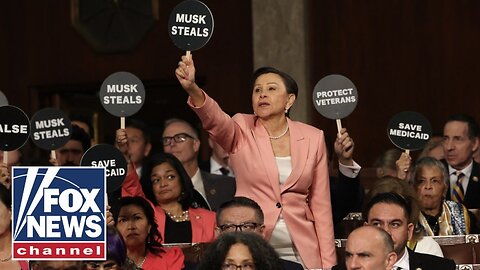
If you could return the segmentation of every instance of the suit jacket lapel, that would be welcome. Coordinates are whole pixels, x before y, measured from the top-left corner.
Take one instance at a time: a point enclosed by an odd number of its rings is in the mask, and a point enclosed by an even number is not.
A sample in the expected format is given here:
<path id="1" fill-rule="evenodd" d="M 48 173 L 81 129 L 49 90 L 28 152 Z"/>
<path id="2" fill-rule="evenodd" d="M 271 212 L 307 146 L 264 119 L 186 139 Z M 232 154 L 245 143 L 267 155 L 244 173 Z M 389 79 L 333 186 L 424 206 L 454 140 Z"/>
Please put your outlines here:
<path id="1" fill-rule="evenodd" d="M 282 192 L 288 189 L 296 183 L 302 174 L 309 153 L 308 140 L 304 136 L 299 130 L 295 128 L 295 123 L 287 118 L 288 123 L 290 128 L 290 146 L 292 165 L 292 171 L 290 175 L 287 179 L 282 189 Z"/>
<path id="2" fill-rule="evenodd" d="M 478 202 L 475 200 L 478 200 L 478 194 L 480 190 L 479 175 L 480 177 L 480 169 L 479 164 L 474 161 L 472 166 L 472 170 L 467 188 L 467 191 L 466 191 L 464 204 L 468 205 L 467 208 L 477 208 Z"/>
<path id="3" fill-rule="evenodd" d="M 268 133 L 263 125 L 257 120 L 252 130 L 252 135 L 257 142 L 258 150 L 263 164 L 273 191 L 278 201 L 280 201 L 280 189 L 278 173 L 277 166 L 275 161 L 275 157 L 270 143 L 264 143 L 270 141 Z"/>

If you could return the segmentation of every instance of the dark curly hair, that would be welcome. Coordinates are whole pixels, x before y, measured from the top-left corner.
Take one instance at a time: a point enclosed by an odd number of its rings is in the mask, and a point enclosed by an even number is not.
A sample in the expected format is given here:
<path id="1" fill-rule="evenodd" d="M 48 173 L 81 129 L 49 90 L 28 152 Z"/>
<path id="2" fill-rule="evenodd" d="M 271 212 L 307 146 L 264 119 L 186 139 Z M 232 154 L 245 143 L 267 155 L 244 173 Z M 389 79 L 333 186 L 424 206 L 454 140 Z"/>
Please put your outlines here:
<path id="1" fill-rule="evenodd" d="M 182 164 L 174 155 L 167 153 L 159 153 L 152 156 L 149 162 L 148 167 L 150 171 L 148 172 L 147 177 L 142 178 L 141 182 L 142 188 L 146 197 L 152 202 L 156 205 L 158 205 L 158 202 L 153 192 L 151 178 L 150 176 L 152 171 L 155 166 L 168 162 L 177 172 L 180 178 L 181 189 L 182 191 L 179 200 L 183 210 L 187 210 L 191 207 L 196 208 L 199 206 L 195 203 L 194 194 L 194 188 L 191 179 L 185 170 Z"/>
<path id="2" fill-rule="evenodd" d="M 151 226 L 149 233 L 148 233 L 145 245 L 147 250 L 154 254 L 159 254 L 164 252 L 162 244 L 161 245 L 162 237 L 158 230 L 158 226 L 155 221 L 155 217 L 154 210 L 148 201 L 141 197 L 120 197 L 119 203 L 118 212 L 120 212 L 122 208 L 127 206 L 134 205 L 139 207 L 143 209 L 145 215 L 148 221 Z M 117 216 L 116 224 L 118 224 L 118 214 Z"/>
<path id="3" fill-rule="evenodd" d="M 228 233 L 222 233 L 216 241 L 211 244 L 204 254 L 197 269 L 200 270 L 221 270 L 227 254 L 233 245 L 239 243 L 243 244 L 248 247 L 253 259 L 256 269 L 269 270 L 284 270 L 283 265 L 278 255 L 275 251 L 265 240 L 255 233 L 239 232 L 230 232 Z"/>

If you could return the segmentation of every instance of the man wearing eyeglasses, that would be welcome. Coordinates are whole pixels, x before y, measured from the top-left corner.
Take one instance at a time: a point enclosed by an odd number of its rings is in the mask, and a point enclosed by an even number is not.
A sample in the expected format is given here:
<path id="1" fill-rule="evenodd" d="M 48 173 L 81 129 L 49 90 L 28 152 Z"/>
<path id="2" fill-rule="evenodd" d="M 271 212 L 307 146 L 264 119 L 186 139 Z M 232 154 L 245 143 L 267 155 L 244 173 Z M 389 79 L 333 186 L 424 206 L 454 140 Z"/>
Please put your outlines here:
<path id="1" fill-rule="evenodd" d="M 205 198 L 209 205 L 211 210 L 215 211 L 224 202 L 233 198 L 235 193 L 235 179 L 224 175 L 214 175 L 200 170 L 198 163 L 198 156 L 200 148 L 200 142 L 198 134 L 194 128 L 187 121 L 174 118 L 166 121 L 162 139 L 164 152 L 172 154 L 181 162 L 191 179 L 195 189 Z"/>
<path id="2" fill-rule="evenodd" d="M 262 210 L 256 202 L 246 197 L 234 197 L 233 199 L 222 204 L 217 211 L 216 222 L 217 220 L 216 236 L 217 236 L 224 232 L 240 231 L 245 232 L 255 233 L 265 237 L 264 215 Z M 286 270 L 299 270 L 304 269 L 299 263 L 294 262 L 281 259 Z"/>

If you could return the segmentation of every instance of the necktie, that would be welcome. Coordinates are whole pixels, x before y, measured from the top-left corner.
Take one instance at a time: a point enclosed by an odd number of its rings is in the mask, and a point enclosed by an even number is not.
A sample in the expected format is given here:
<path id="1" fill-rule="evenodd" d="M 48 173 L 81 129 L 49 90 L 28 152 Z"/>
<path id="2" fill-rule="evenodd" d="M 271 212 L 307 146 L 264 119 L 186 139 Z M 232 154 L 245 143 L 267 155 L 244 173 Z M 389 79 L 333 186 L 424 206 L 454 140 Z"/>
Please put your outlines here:
<path id="1" fill-rule="evenodd" d="M 222 166 L 219 170 L 221 171 L 222 175 L 229 175 L 229 172 L 231 172 L 227 169 L 223 167 Z"/>
<path id="2" fill-rule="evenodd" d="M 462 184 L 462 182 L 465 176 L 462 172 L 457 171 L 456 173 L 457 177 L 457 180 L 453 189 L 452 198 L 453 201 L 460 203 L 462 203 L 464 199 L 464 190 Z"/>

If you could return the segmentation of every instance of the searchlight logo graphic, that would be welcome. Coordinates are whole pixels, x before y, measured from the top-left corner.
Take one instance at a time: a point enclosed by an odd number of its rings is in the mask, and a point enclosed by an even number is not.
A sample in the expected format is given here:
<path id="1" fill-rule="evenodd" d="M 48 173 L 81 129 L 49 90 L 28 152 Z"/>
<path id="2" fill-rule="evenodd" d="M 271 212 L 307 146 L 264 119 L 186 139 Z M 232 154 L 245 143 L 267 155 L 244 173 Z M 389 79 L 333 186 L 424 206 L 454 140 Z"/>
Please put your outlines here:
<path id="1" fill-rule="evenodd" d="M 105 172 L 105 168 L 79 167 L 13 167 L 13 179 L 12 183 L 13 193 L 12 220 L 13 258 L 25 260 L 106 260 L 106 226 L 105 217 L 106 209 Z"/>

